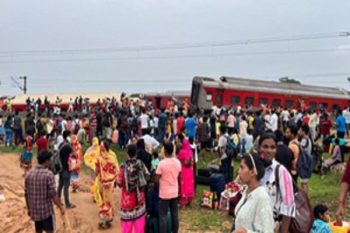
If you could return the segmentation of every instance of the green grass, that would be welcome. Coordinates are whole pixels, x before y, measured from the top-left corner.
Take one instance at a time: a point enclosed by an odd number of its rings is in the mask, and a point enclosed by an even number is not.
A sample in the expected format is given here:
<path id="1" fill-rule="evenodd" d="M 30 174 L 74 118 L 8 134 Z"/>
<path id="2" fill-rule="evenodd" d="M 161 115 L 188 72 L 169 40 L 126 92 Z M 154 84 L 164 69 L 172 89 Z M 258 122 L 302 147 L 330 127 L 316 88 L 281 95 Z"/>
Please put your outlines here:
<path id="1" fill-rule="evenodd" d="M 187 229 L 187 232 L 228 232 L 230 231 L 233 220 L 227 213 L 219 210 L 214 210 L 204 209 L 200 207 L 200 202 L 203 191 L 209 191 L 209 186 L 198 185 L 195 198 L 191 206 L 180 210 L 180 215 L 181 227 Z M 330 172 L 322 179 L 319 175 L 314 174 L 311 179 L 309 185 L 309 196 L 313 205 L 320 203 L 325 203 L 330 209 L 332 219 L 334 219 L 337 206 L 337 202 L 339 193 L 341 174 L 337 174 Z M 203 168 L 213 161 L 215 165 L 218 164 L 219 160 L 215 161 L 214 160 L 218 158 L 218 154 L 214 152 L 201 152 L 199 156 L 199 161 L 196 168 Z M 116 153 L 120 165 L 127 157 L 126 150 L 120 150 L 114 146 L 112 148 Z M 0 147 L 0 153 L 20 153 L 23 147 Z M 239 161 L 234 160 L 234 176 L 236 176 L 239 168 Z M 89 145 L 84 143 L 83 148 L 85 151 Z M 347 217 L 350 218 L 350 209 L 348 208 L 347 213 L 348 213 Z M 81 171 L 86 172 L 86 168 L 83 167 Z"/>

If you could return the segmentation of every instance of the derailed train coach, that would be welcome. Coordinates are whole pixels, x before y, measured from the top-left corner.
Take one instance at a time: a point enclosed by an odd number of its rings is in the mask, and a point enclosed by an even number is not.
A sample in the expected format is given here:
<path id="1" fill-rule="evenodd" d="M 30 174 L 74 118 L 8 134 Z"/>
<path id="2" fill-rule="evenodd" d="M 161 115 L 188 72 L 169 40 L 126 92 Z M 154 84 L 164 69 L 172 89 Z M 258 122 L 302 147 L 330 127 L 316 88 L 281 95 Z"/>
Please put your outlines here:
<path id="1" fill-rule="evenodd" d="M 310 85 L 305 85 L 297 83 L 289 83 L 273 81 L 266 81 L 242 78 L 224 76 L 219 78 L 201 77 L 197 76 L 193 78 L 191 94 L 191 104 L 198 109 L 208 110 L 214 106 L 245 106 L 258 108 L 265 104 L 274 107 L 301 108 L 314 109 L 318 109 L 322 108 L 328 111 L 334 111 L 338 109 L 342 109 L 348 107 L 350 103 L 350 99 L 349 92 L 341 88 Z"/>

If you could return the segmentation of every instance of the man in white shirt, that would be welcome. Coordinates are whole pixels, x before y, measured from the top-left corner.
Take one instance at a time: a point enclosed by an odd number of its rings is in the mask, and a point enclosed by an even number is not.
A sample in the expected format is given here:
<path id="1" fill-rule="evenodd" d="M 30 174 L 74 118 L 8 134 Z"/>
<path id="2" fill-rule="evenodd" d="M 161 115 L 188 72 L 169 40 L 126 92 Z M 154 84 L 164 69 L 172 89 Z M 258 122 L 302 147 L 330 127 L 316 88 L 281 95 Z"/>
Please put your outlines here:
<path id="1" fill-rule="evenodd" d="M 144 135 L 148 132 L 149 124 L 149 117 L 146 113 L 145 109 L 142 109 L 142 113 L 140 117 L 141 127 L 142 131 L 142 135 Z"/>
<path id="2" fill-rule="evenodd" d="M 274 133 L 278 128 L 278 117 L 275 111 L 273 111 L 273 113 L 270 118 L 270 128 Z"/>
<path id="3" fill-rule="evenodd" d="M 316 111 L 313 110 L 313 111 L 310 117 L 309 124 L 310 136 L 312 141 L 314 141 L 316 138 L 316 134 L 317 120 L 318 122 L 317 118 L 318 118 Z"/>
<path id="4" fill-rule="evenodd" d="M 241 118 L 239 125 L 239 134 L 241 143 L 240 148 L 240 153 L 241 157 L 246 151 L 245 148 L 247 133 L 248 124 L 246 120 L 246 117 L 243 115 Z"/>
<path id="5" fill-rule="evenodd" d="M 154 149 L 156 149 L 160 144 L 156 139 L 148 134 L 148 131 L 146 134 L 141 137 L 142 138 L 143 138 L 145 143 L 146 149 L 147 152 L 152 153 Z"/>
<path id="6" fill-rule="evenodd" d="M 284 132 L 286 129 L 288 121 L 289 123 L 290 118 L 290 114 L 288 110 L 286 109 L 288 108 L 284 108 L 284 109 L 281 113 L 281 117 L 283 124 Z"/>

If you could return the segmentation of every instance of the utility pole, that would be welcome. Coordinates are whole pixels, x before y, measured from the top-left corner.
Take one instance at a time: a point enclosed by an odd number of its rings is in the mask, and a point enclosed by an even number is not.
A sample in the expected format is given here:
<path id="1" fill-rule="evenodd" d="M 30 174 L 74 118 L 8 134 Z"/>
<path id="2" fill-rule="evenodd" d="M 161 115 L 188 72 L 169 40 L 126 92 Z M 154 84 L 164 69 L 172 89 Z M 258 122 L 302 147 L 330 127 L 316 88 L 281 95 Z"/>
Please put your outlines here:
<path id="1" fill-rule="evenodd" d="M 19 79 L 23 79 L 24 83 L 23 82 L 23 86 L 13 77 L 11 75 L 11 78 L 13 82 L 18 88 L 24 92 L 25 95 L 27 92 L 27 77 L 25 76 L 21 76 L 17 78 Z"/>
<path id="2" fill-rule="evenodd" d="M 21 77 L 19 77 L 19 79 L 23 79 L 24 82 L 23 89 L 24 94 L 28 93 L 27 92 L 27 77 L 25 76 Z"/>

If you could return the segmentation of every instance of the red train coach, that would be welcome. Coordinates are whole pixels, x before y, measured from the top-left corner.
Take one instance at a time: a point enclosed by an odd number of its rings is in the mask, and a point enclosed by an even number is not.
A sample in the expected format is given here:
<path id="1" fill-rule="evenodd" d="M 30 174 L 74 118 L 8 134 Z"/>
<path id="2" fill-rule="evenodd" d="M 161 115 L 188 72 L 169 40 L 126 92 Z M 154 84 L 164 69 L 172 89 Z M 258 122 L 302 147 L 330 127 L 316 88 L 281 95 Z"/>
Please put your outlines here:
<path id="1" fill-rule="evenodd" d="M 189 91 L 167 91 L 165 92 L 154 92 L 130 94 L 132 95 L 128 96 L 132 99 L 139 99 L 144 98 L 151 102 L 152 102 L 153 107 L 154 106 L 158 109 L 166 109 L 170 101 L 172 101 L 177 104 L 181 104 L 184 102 L 190 102 L 190 95 Z"/>
<path id="2" fill-rule="evenodd" d="M 349 92 L 343 89 L 339 88 L 308 85 L 304 85 L 296 83 L 284 83 L 273 81 L 265 81 L 232 77 L 226 77 L 224 76 L 217 79 L 206 77 L 194 77 L 192 82 L 191 99 L 191 104 L 200 109 L 211 109 L 212 105 L 221 106 L 238 106 L 236 105 L 259 107 L 263 104 L 275 107 L 280 106 L 284 106 L 290 108 L 299 108 L 302 104 L 308 108 L 314 109 L 322 107 L 330 111 L 340 108 L 344 108 L 349 106 L 350 102 Z"/>

